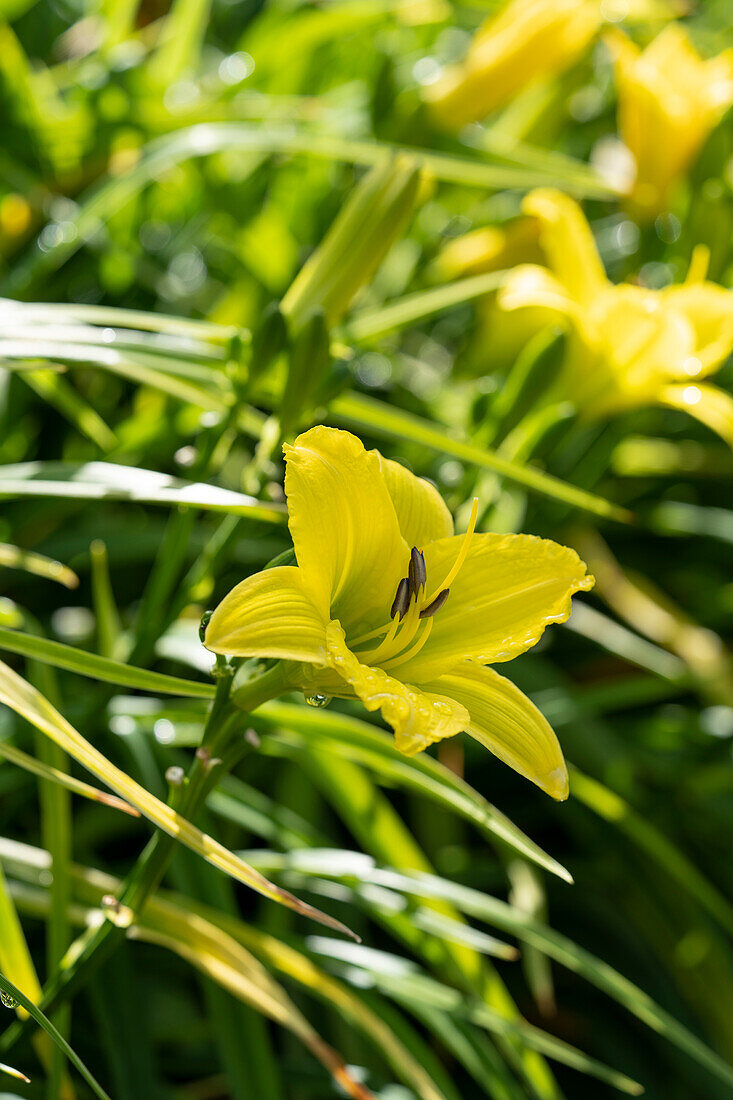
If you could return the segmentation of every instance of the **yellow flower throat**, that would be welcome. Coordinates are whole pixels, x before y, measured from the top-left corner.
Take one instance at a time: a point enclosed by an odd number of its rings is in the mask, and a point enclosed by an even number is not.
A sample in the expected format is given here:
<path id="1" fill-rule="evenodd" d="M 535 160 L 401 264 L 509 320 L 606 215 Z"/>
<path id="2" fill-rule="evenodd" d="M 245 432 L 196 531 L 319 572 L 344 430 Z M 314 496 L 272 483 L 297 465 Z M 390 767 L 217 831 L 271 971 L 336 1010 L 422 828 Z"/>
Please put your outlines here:
<path id="1" fill-rule="evenodd" d="M 479 501 L 474 497 L 468 527 L 453 566 L 439 587 L 425 597 L 427 574 L 423 553 L 415 546 L 411 551 L 408 576 L 400 580 L 390 614 L 391 622 L 356 638 L 349 644 L 352 650 L 383 635 L 382 641 L 374 648 L 358 651 L 357 655 L 362 664 L 377 665 L 383 669 L 394 669 L 414 658 L 423 648 L 432 630 L 435 616 L 448 599 L 450 587 L 458 575 L 467 557 L 477 520 Z"/>

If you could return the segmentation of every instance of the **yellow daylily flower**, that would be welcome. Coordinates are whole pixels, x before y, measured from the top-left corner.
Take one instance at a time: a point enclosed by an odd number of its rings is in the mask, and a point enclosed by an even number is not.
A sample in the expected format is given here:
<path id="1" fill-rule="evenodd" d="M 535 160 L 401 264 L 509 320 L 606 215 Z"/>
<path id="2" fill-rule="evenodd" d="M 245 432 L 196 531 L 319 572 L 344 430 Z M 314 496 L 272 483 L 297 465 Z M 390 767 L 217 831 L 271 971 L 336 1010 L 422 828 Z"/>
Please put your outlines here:
<path id="1" fill-rule="evenodd" d="M 437 82 L 426 87 L 424 93 L 435 121 L 446 129 L 457 129 L 506 105 L 515 95 L 534 81 L 551 77 L 569 68 L 586 49 L 603 22 L 599 0 L 511 0 L 498 14 L 489 18 L 477 31 L 462 62 L 448 67 Z"/>
<path id="2" fill-rule="evenodd" d="M 613 56 L 618 94 L 618 127 L 621 138 L 635 158 L 636 172 L 631 198 L 640 215 L 652 217 L 666 206 L 672 189 L 692 164 L 708 136 L 733 102 L 733 47 L 711 60 L 702 60 L 681 25 L 672 22 L 642 51 L 622 32 L 608 33 L 606 40 Z"/>
<path id="3" fill-rule="evenodd" d="M 607 278 L 589 226 L 578 204 L 564 193 L 542 188 L 527 195 L 522 207 L 540 223 L 540 241 L 548 266 L 525 264 L 514 269 L 496 297 L 499 309 L 528 311 L 536 324 L 566 318 L 572 326 L 565 366 L 552 397 L 573 402 L 582 414 L 593 418 L 654 403 L 687 410 L 733 445 L 733 397 L 703 380 L 720 366 L 733 349 L 733 292 L 704 279 L 707 261 L 704 249 L 697 250 L 686 284 L 655 290 L 627 283 L 615 285 Z"/>
<path id="4" fill-rule="evenodd" d="M 540 260 L 541 255 L 538 243 L 538 226 L 533 218 L 519 217 L 499 226 L 484 226 L 449 240 L 443 245 L 433 265 L 435 275 L 445 281 L 467 277 L 511 267 L 521 262 Z"/>
<path id="5" fill-rule="evenodd" d="M 394 730 L 398 749 L 414 755 L 432 743 L 465 730 L 506 763 L 559 800 L 568 796 L 567 772 L 557 737 L 539 711 L 511 682 L 486 665 L 512 659 L 536 643 L 547 625 L 568 619 L 572 594 L 594 584 L 574 550 L 534 536 L 475 533 L 477 500 L 466 535 L 454 535 L 452 518 L 435 487 L 375 451 L 366 451 L 358 438 L 344 431 L 315 426 L 286 448 L 285 487 L 297 566 L 272 567 L 243 581 L 217 607 L 206 630 L 205 645 L 218 654 L 283 659 L 288 683 L 310 697 L 358 697 L 369 711 L 379 710 Z"/>

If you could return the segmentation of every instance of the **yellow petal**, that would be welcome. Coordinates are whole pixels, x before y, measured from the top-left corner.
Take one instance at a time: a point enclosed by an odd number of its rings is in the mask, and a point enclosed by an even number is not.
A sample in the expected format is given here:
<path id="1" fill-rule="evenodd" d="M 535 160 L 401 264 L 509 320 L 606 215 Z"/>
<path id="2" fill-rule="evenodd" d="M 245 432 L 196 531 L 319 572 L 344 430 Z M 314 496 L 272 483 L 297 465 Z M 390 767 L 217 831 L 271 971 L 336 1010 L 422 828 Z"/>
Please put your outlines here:
<path id="1" fill-rule="evenodd" d="M 467 731 L 501 760 L 557 800 L 564 800 L 568 794 L 568 779 L 566 766 L 557 737 L 540 711 L 513 683 L 489 668 L 468 661 L 452 672 L 427 685 L 430 690 L 443 692 L 464 706 L 471 716 Z"/>
<path id="2" fill-rule="evenodd" d="M 465 59 L 459 64 L 449 66 L 439 80 L 425 88 L 423 93 L 438 124 L 447 128 L 456 129 L 510 102 L 514 96 L 533 81 L 548 78 L 569 68 L 588 46 L 600 23 L 598 4 L 584 0 L 512 0 L 496 16 L 490 17 L 475 35 Z"/>
<path id="3" fill-rule="evenodd" d="M 643 216 L 650 217 L 663 208 L 673 185 L 685 173 L 709 134 L 733 99 L 733 51 L 706 62 L 698 55 L 682 25 L 673 21 L 654 38 L 648 47 L 640 52 L 618 31 L 608 33 L 605 39 L 614 59 L 619 102 L 618 121 L 620 135 L 636 161 L 636 180 L 633 198 Z"/>
<path id="4" fill-rule="evenodd" d="M 380 467 L 380 455 L 365 450 L 361 441 L 349 432 L 318 426 L 299 436 L 293 446 L 285 446 L 286 464 L 285 487 L 289 512 L 289 526 L 304 585 L 323 615 L 341 619 L 347 630 L 369 628 L 387 620 L 400 578 L 406 574 L 410 551 L 401 534 L 393 503 Z"/>
<path id="5" fill-rule="evenodd" d="M 326 621 L 305 591 L 300 570 L 294 567 L 276 567 L 253 575 L 236 586 L 217 607 L 207 627 L 205 645 L 215 653 L 246 657 L 257 656 L 320 663 L 326 660 L 325 637 Z"/>
<path id="6" fill-rule="evenodd" d="M 474 535 L 466 561 L 452 585 L 447 602 L 435 616 L 432 632 L 421 652 L 400 668 L 400 675 L 412 682 L 420 683 L 448 672 L 461 660 L 469 657 L 486 664 L 509 660 L 536 644 L 547 625 L 568 620 L 572 593 L 591 588 L 594 579 L 586 574 L 586 567 L 574 550 L 550 541 L 527 535 L 481 534 Z M 428 590 L 439 589 L 457 557 L 462 541 L 461 535 L 429 544 L 425 551 Z"/>
<path id="7" fill-rule="evenodd" d="M 453 534 L 453 520 L 451 514 L 437 489 L 427 480 L 417 477 L 399 463 L 385 458 L 375 451 L 379 459 L 382 472 L 393 503 L 402 535 L 407 545 L 421 548 L 429 542 Z"/>
<path id="8" fill-rule="evenodd" d="M 697 350 L 693 353 L 699 364 L 699 370 L 696 363 L 687 364 L 686 375 L 691 378 L 696 377 L 700 378 L 715 370 L 728 356 L 733 348 L 733 291 L 709 282 L 688 283 L 681 285 L 671 286 L 662 292 L 665 303 L 687 318 L 694 330 Z"/>
<path id="9" fill-rule="evenodd" d="M 530 192 L 523 201 L 523 210 L 540 221 L 540 244 L 547 257 L 549 267 L 570 295 L 581 302 L 590 302 L 596 294 L 609 284 L 589 225 L 578 203 L 560 191 L 543 188 Z"/>
<path id="10" fill-rule="evenodd" d="M 533 264 L 523 264 L 513 269 L 497 293 L 497 306 L 506 311 L 529 307 L 540 307 L 560 316 L 569 315 L 578 320 L 579 315 L 578 303 L 569 295 L 566 289 L 546 268 Z M 553 316 L 548 316 L 545 323 L 550 323 Z"/>
<path id="11" fill-rule="evenodd" d="M 711 384 L 689 385 L 671 385 L 662 388 L 659 394 L 659 402 L 664 405 L 690 413 L 716 433 L 733 448 L 733 396 Z"/>
<path id="12" fill-rule="evenodd" d="M 357 696 L 369 711 L 380 710 L 383 717 L 394 730 L 396 747 L 405 754 L 412 755 L 434 743 L 459 732 L 467 727 L 469 716 L 464 707 L 439 690 L 435 692 L 427 691 L 393 678 L 382 670 L 361 664 L 358 659 L 347 647 L 341 625 L 335 621 L 330 624 L 327 631 L 329 660 L 333 669 Z"/>

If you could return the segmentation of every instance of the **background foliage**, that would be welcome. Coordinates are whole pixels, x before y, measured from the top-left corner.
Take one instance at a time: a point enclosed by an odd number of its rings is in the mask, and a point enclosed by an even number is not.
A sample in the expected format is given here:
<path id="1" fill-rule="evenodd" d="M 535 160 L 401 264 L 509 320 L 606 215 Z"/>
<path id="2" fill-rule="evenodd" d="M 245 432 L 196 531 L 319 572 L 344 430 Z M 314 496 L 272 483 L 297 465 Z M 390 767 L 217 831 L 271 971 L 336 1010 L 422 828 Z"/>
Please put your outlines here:
<path id="1" fill-rule="evenodd" d="M 91 1096 L 90 1072 L 116 1100 L 151 1097 L 321 1100 L 362 1083 L 383 1100 L 608 1096 L 639 1081 L 653 1098 L 721 1098 L 731 1093 L 732 995 L 733 676 L 725 643 L 733 613 L 730 447 L 685 414 L 648 407 L 587 422 L 569 405 L 538 431 L 544 381 L 563 356 L 563 333 L 505 341 L 492 300 L 504 267 L 534 256 L 505 250 L 525 192 L 554 184 L 582 200 L 610 278 L 658 288 L 684 278 L 695 244 L 711 248 L 710 278 L 730 282 L 733 208 L 730 125 L 717 125 L 668 211 L 639 222 L 601 171 L 616 132 L 616 95 L 607 48 L 598 40 L 563 73 L 530 85 L 483 125 L 439 129 L 425 103 L 441 67 L 463 56 L 473 31 L 498 4 L 439 0 L 172 0 L 4 0 L 0 5 L 0 358 L 0 642 L 8 661 L 106 758 L 96 778 L 110 782 L 112 764 L 164 802 L 177 794 L 165 770 L 190 764 L 209 707 L 211 658 L 198 643 L 198 621 L 237 581 L 287 549 L 279 439 L 315 421 L 348 427 L 436 483 L 460 519 L 466 498 L 481 495 L 483 530 L 525 530 L 571 544 L 588 560 L 600 583 L 572 617 L 508 670 L 555 725 L 572 766 L 570 801 L 555 805 L 466 739 L 447 741 L 433 758 L 401 759 L 369 715 L 345 702 L 314 710 L 293 697 L 255 714 L 246 755 L 211 793 L 198 824 L 269 877 L 346 923 L 364 939 L 360 947 L 251 892 L 179 845 L 163 889 L 118 944 L 49 1014 L 73 1051 L 4 1019 L 0 1056 L 33 1079 L 29 1085 L 7 1076 L 7 1096 Z M 80 796 L 59 772 L 87 782 L 84 753 L 60 749 L 58 722 L 21 705 L 12 672 L 0 678 L 0 792 L 0 985 L 8 1002 L 35 1002 L 82 925 L 98 920 L 130 924 L 111 902 L 152 832 L 149 822 Z M 704 56 L 718 53 L 730 38 L 729 4 L 711 0 L 679 18 Z M 610 14 L 643 45 L 656 35 L 672 9 L 652 4 L 636 19 Z M 322 241 L 323 290 L 298 272 Z M 476 260 L 466 259 L 465 233 L 493 227 Z M 346 245 L 326 236 L 340 211 Z M 731 390 L 730 363 L 716 381 Z"/>

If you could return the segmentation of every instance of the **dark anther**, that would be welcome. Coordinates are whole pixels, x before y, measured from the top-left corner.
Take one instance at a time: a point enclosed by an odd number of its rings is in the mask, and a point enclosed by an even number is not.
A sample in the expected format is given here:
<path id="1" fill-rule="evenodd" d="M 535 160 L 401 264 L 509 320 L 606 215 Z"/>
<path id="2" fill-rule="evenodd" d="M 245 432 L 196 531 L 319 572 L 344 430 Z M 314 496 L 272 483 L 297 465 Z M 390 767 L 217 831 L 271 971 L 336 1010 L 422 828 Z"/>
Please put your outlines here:
<path id="1" fill-rule="evenodd" d="M 393 620 L 395 615 L 399 614 L 401 620 L 406 613 L 410 604 L 411 594 L 410 582 L 408 578 L 404 578 L 400 581 L 390 612 L 390 616 Z"/>
<path id="2" fill-rule="evenodd" d="M 444 605 L 449 595 L 449 589 L 444 589 L 438 594 L 432 602 L 420 611 L 419 616 L 421 619 L 430 617 L 436 614 Z"/>
<path id="3" fill-rule="evenodd" d="M 422 552 L 414 546 L 411 551 L 408 575 L 411 591 L 416 598 L 420 588 L 425 586 L 427 578 L 425 560 Z"/>

